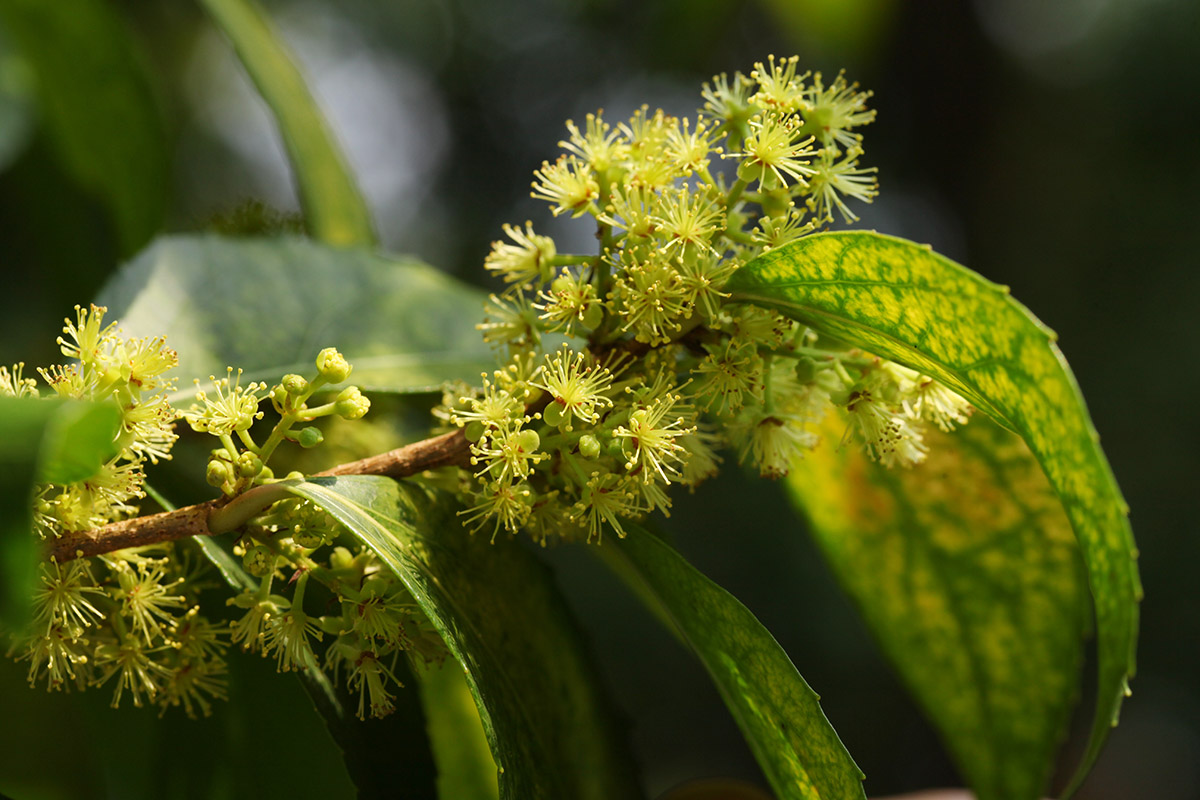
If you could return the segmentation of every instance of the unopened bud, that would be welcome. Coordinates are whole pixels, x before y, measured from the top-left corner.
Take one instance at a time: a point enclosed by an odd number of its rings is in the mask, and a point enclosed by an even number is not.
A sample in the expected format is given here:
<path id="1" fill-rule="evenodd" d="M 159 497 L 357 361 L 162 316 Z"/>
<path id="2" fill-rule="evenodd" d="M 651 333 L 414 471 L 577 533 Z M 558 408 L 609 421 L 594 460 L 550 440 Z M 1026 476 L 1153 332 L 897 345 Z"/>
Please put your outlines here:
<path id="1" fill-rule="evenodd" d="M 350 375 L 352 367 L 336 348 L 325 348 L 317 355 L 316 364 L 319 373 L 327 382 L 335 384 L 345 381 Z"/>

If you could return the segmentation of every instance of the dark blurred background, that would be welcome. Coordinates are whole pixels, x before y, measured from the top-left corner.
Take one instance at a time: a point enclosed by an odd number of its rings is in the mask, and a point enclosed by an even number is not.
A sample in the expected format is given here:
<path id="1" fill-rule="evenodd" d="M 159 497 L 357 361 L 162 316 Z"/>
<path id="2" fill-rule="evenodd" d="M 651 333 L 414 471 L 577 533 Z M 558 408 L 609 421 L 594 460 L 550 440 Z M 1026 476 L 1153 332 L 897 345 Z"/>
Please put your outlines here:
<path id="1" fill-rule="evenodd" d="M 479 283 L 482 257 L 504 223 L 526 220 L 584 248 L 589 234 L 528 199 L 531 171 L 556 153 L 563 121 L 603 107 L 614 122 L 645 102 L 684 115 L 700 106 L 699 85 L 717 72 L 748 69 L 769 54 L 800 54 L 802 64 L 831 76 L 840 68 L 875 93 L 878 121 L 865 131 L 866 162 L 880 167 L 882 195 L 862 212 L 861 226 L 921 241 L 1003 284 L 1059 334 L 1132 512 L 1145 586 L 1139 672 L 1119 727 L 1080 798 L 1200 798 L 1200 602 L 1194 496 L 1200 431 L 1194 411 L 1200 386 L 1200 223 L 1200 3 L 1188 0 L 985 0 L 963 3 L 886 0 L 442 0 L 306 0 L 265 4 L 305 68 L 370 201 L 384 244 Z M 775 634 L 814 688 L 876 795 L 958 782 L 934 736 L 903 692 L 777 490 L 730 469 L 710 490 L 680 501 L 669 526 L 695 564 L 745 602 Z M 288 213 L 297 203 L 273 124 L 222 38 L 190 2 L 113 2 L 153 94 L 167 163 L 150 214 L 168 232 L 203 230 L 252 199 Z M 46 127 L 22 57 L 0 29 L 0 269 L 3 275 L 0 362 L 52 363 L 60 320 L 146 242 L 116 225 L 97 188 L 85 189 Z M 692 777 L 723 774 L 761 783 L 757 767 L 702 671 L 592 559 L 572 548 L 550 553 L 602 659 L 610 685 L 634 722 L 633 737 L 651 793 Z M 19 669 L 0 667 L 6 770 L 62 734 L 63 722 L 21 692 Z M 218 722 L 167 721 L 181 743 L 232 734 Z M 121 735 L 147 724 L 125 709 L 110 722 Z M 1063 753 L 1065 766 L 1077 755 L 1086 713 Z M 51 708 L 73 720 L 74 699 L 58 696 Z M 262 796 L 298 796 L 285 782 L 264 787 Z M 167 776 L 170 766 L 133 759 L 144 772 Z M 79 728 L 90 742 L 106 737 L 95 721 Z"/>

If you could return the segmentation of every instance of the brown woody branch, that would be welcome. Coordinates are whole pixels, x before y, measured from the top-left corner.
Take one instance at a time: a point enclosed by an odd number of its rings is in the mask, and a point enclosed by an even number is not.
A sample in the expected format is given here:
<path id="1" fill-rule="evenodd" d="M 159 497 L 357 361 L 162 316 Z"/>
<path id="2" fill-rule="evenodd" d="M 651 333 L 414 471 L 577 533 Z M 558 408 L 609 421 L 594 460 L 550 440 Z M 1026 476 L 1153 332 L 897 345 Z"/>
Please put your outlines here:
<path id="1" fill-rule="evenodd" d="M 230 502 L 230 498 L 222 497 L 202 503 L 152 515 L 119 521 L 95 530 L 65 533 L 53 542 L 48 554 L 60 563 L 82 557 L 94 556 L 122 549 L 176 540 L 192 536 L 213 534 L 209 527 L 210 515 Z M 448 466 L 469 466 L 469 445 L 462 430 L 420 441 L 385 453 L 341 465 L 317 474 L 321 476 L 374 475 L 403 478 L 428 470 Z"/>

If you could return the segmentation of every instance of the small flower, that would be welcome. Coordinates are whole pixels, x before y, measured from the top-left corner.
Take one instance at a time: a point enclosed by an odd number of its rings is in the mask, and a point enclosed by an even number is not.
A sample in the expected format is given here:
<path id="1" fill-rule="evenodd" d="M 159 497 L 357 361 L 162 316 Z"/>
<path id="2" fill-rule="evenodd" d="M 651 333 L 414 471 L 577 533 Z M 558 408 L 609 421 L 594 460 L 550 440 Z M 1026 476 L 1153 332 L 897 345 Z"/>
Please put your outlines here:
<path id="1" fill-rule="evenodd" d="M 679 436 L 676 440 L 687 452 L 679 482 L 689 487 L 693 488 L 701 482 L 718 474 L 721 460 L 715 450 L 723 443 L 721 437 L 711 430 L 699 426 L 695 431 Z"/>
<path id="2" fill-rule="evenodd" d="M 477 421 L 485 431 L 509 424 L 513 420 L 524 415 L 524 405 L 505 390 L 490 382 L 484 374 L 483 379 L 483 390 L 482 397 L 460 397 L 455 409 L 449 416 L 449 421 L 458 427 L 462 427 Z"/>
<path id="3" fill-rule="evenodd" d="M 684 186 L 680 191 L 664 191 L 659 199 L 658 212 L 653 218 L 657 235 L 666 240 L 664 252 L 669 252 L 672 247 L 677 247 L 679 256 L 689 251 L 694 254 L 702 251 L 713 251 L 711 240 L 714 235 L 724 229 L 723 210 L 705 191 L 690 195 L 688 186 Z"/>
<path id="4" fill-rule="evenodd" d="M 719 290 L 740 265 L 737 260 L 722 258 L 713 251 L 694 258 L 683 259 L 679 264 L 678 274 L 681 286 L 686 293 L 685 304 L 699 310 L 704 318 L 709 321 L 715 321 L 720 313 L 722 300 L 730 295 Z"/>
<path id="5" fill-rule="evenodd" d="M 786 113 L 798 110 L 804 97 L 803 90 L 803 82 L 808 73 L 796 75 L 799 56 L 794 56 L 775 62 L 775 57 L 770 55 L 767 67 L 761 62 L 756 62 L 750 78 L 758 82 L 758 90 L 749 100 L 766 108 Z"/>
<path id="6" fill-rule="evenodd" d="M 807 208 L 796 208 L 793 203 L 788 209 L 787 213 L 781 216 L 762 216 L 758 225 L 751 233 L 753 241 L 762 246 L 764 252 L 793 242 L 815 229 L 817 220 L 806 220 Z"/>
<path id="7" fill-rule="evenodd" d="M 174 379 L 164 381 L 160 379 L 162 374 L 178 365 L 178 354 L 172 349 L 165 346 L 165 338 L 161 336 L 127 341 L 124 347 L 125 363 L 129 373 L 128 382 L 136 391 L 152 391 L 161 387 L 168 387 L 174 384 Z"/>
<path id="8" fill-rule="evenodd" d="M 100 673 L 93 683 L 101 685 L 116 675 L 117 681 L 111 705 L 114 709 L 119 706 L 125 689 L 130 690 L 135 707 L 142 707 L 144 697 L 153 700 L 169 679 L 170 672 L 150 656 L 154 652 L 136 636 L 128 635 L 116 640 L 103 643 L 96 648 L 96 669 Z"/>
<path id="9" fill-rule="evenodd" d="M 664 344 L 670 341 L 673 334 L 682 329 L 681 320 L 691 315 L 691 308 L 688 304 L 688 290 L 670 259 L 660 251 L 656 251 L 647 260 L 626 265 L 615 283 L 612 296 L 616 311 L 625 320 L 621 330 L 632 332 L 636 340 L 652 345 Z"/>
<path id="10" fill-rule="evenodd" d="M 868 124 L 875 119 L 876 112 L 866 108 L 866 103 L 873 94 L 868 91 L 858 91 L 858 83 L 848 84 L 845 79 L 844 72 L 840 72 L 832 84 L 824 86 L 821 73 L 817 72 L 812 77 L 812 84 L 804 90 L 803 111 L 808 127 L 814 130 L 826 146 L 837 144 L 847 150 L 857 147 L 862 138 L 861 134 L 851 133 L 850 129 Z"/>
<path id="11" fill-rule="evenodd" d="M 912 397 L 904 399 L 903 406 L 906 414 L 912 419 L 924 419 L 937 425 L 939 429 L 948 432 L 954 429 L 955 424 L 966 424 L 972 409 L 969 402 L 948 388 L 928 376 L 921 375 L 915 381 Z"/>
<path id="12" fill-rule="evenodd" d="M 633 449 L 632 456 L 625 450 L 629 458 L 624 467 L 628 471 L 641 470 L 643 482 L 650 483 L 656 475 L 664 484 L 669 484 L 672 478 L 678 478 L 688 452 L 677 440 L 681 436 L 695 432 L 695 427 L 685 427 L 685 416 L 671 412 L 679 399 L 679 395 L 663 394 L 647 405 L 637 407 L 630 415 L 627 425 L 619 426 L 614 432 L 614 437 L 625 440 L 624 445 Z"/>
<path id="13" fill-rule="evenodd" d="M 122 456 L 131 459 L 145 458 L 156 465 L 160 459 L 167 460 L 171 458 L 170 451 L 178 437 L 173 430 L 173 424 L 179 413 L 170 405 L 166 395 L 160 394 L 145 400 L 122 407 L 122 428 L 129 442 Z"/>
<path id="14" fill-rule="evenodd" d="M 585 133 L 581 133 L 573 121 L 568 120 L 565 125 L 570 133 L 569 141 L 559 141 L 558 145 L 570 151 L 591 167 L 594 172 L 601 175 L 626 157 L 628 152 L 628 145 L 621 137 L 619 132 L 603 121 L 601 113 L 587 115 L 585 123 Z"/>
<path id="15" fill-rule="evenodd" d="M 168 706 L 182 706 L 189 718 L 196 718 L 197 712 L 206 717 L 211 714 L 212 705 L 211 700 L 216 699 L 224 700 L 227 696 L 225 675 L 226 669 L 224 661 L 217 659 L 199 660 L 186 660 L 171 670 L 162 687 L 163 694 L 160 701 L 164 709 Z"/>
<path id="16" fill-rule="evenodd" d="M 322 640 L 322 634 L 317 621 L 308 616 L 294 600 L 290 607 L 283 613 L 266 618 L 262 649 L 264 655 L 270 655 L 273 650 L 277 661 L 277 670 L 281 672 L 306 670 L 317 661 L 309 639 Z"/>
<path id="17" fill-rule="evenodd" d="M 36 381 L 31 378 L 24 378 L 22 374 L 24 366 L 23 362 L 12 365 L 11 372 L 8 367 L 0 366 L 0 396 L 20 398 L 25 397 L 37 397 Z"/>
<path id="18" fill-rule="evenodd" d="M 56 562 L 44 563 L 39 566 L 40 587 L 34 593 L 35 621 L 45 622 L 48 630 L 57 626 L 64 629 L 83 629 L 104 618 L 104 614 L 88 599 L 88 595 L 104 596 L 104 591 L 96 586 L 86 560 L 81 559 L 61 565 Z"/>
<path id="19" fill-rule="evenodd" d="M 702 121 L 698 121 L 694 131 L 690 130 L 690 121 L 685 117 L 681 123 L 669 128 L 667 133 L 666 150 L 667 157 L 674 161 L 680 171 L 687 175 L 707 170 L 710 155 L 713 151 L 713 133 Z M 720 147 L 715 151 L 720 154 Z"/>
<path id="20" fill-rule="evenodd" d="M 538 180 L 532 184 L 534 191 L 530 194 L 533 198 L 546 200 L 552 204 L 552 212 L 555 216 L 569 210 L 574 218 L 594 209 L 594 202 L 599 194 L 599 188 L 587 165 L 572 156 L 563 155 L 553 165 L 546 162 L 533 174 Z"/>
<path id="21" fill-rule="evenodd" d="M 811 194 L 807 201 L 817 218 L 832 221 L 834 207 L 838 209 L 846 223 L 860 219 L 845 203 L 843 195 L 870 204 L 878 193 L 877 168 L 860 168 L 856 166 L 859 149 L 851 149 L 845 158 L 835 163 L 833 149 L 825 149 L 816 163 L 815 171 L 809 181 Z"/>
<path id="22" fill-rule="evenodd" d="M 531 222 L 527 221 L 524 230 L 507 224 L 503 225 L 503 230 L 515 244 L 510 244 L 499 241 L 493 242 L 492 247 L 484 262 L 485 268 L 500 275 L 506 283 L 523 286 L 540 284 L 549 280 L 552 268 L 550 262 L 556 256 L 556 247 L 552 238 L 535 234 Z"/>
<path id="23" fill-rule="evenodd" d="M 757 178 L 760 186 L 765 185 L 767 173 L 772 174 L 780 186 L 786 186 L 789 178 L 800 186 L 806 186 L 807 178 L 815 172 L 809 165 L 810 159 L 818 153 L 811 145 L 814 137 L 803 138 L 800 126 L 795 118 L 772 113 L 768 113 L 750 121 L 750 132 L 743 144 L 743 151 L 729 156 L 745 158 L 738 174 L 746 180 Z"/>
<path id="24" fill-rule="evenodd" d="M 565 271 L 554 279 L 549 291 L 539 293 L 540 304 L 534 304 L 534 308 L 542 311 L 540 318 L 548 323 L 548 330 L 562 330 L 570 335 L 578 324 L 593 330 L 599 325 L 603 316 L 603 307 L 597 296 L 595 286 L 579 275 Z"/>
<path id="25" fill-rule="evenodd" d="M 708 355 L 694 370 L 697 380 L 692 394 L 699 406 L 705 410 L 712 410 L 715 403 L 717 415 L 723 416 L 733 413 L 742 407 L 747 397 L 757 400 L 761 398 L 763 387 L 763 363 L 754 344 L 730 337 L 722 344 L 705 345 Z"/>
<path id="26" fill-rule="evenodd" d="M 628 241 L 635 245 L 651 237 L 657 228 L 652 214 L 657 206 L 657 196 L 651 188 L 635 185 L 616 185 L 605 213 L 597 216 L 598 221 L 626 231 Z"/>
<path id="27" fill-rule="evenodd" d="M 548 424 L 571 431 L 573 417 L 592 424 L 599 420 L 599 409 L 612 406 L 612 401 L 605 394 L 611 385 L 612 373 L 607 369 L 598 365 L 587 365 L 587 355 L 583 352 L 574 353 L 565 345 L 553 356 L 547 355 L 541 374 L 541 381 L 530 381 L 531 385 L 544 389 L 551 395 L 551 402 L 543 413 L 544 418 Z"/>
<path id="28" fill-rule="evenodd" d="M 488 519 L 495 519 L 491 538 L 493 542 L 501 526 L 510 532 L 516 533 L 528 518 L 532 507 L 532 493 L 526 484 L 512 484 L 495 482 L 485 486 L 476 497 L 480 502 L 470 508 L 459 511 L 458 515 L 463 517 L 463 524 L 469 526 L 476 532 L 483 528 Z"/>
<path id="29" fill-rule="evenodd" d="M 165 584 L 161 582 L 166 572 L 165 563 L 158 561 L 140 561 L 135 569 L 125 561 L 110 560 L 109 569 L 117 575 L 118 586 L 111 589 L 112 596 L 120 605 L 122 615 L 129 619 L 133 634 L 141 634 L 147 646 L 151 645 L 154 638 L 165 635 L 163 623 L 174 624 L 175 618 L 170 609 L 183 608 L 185 598 L 181 595 L 173 595 L 168 592 L 183 583 L 183 578 Z"/>
<path id="30" fill-rule="evenodd" d="M 78 635 L 78 627 L 54 623 L 42 634 L 31 637 L 28 648 L 20 660 L 28 658 L 31 663 L 26 678 L 32 687 L 44 674 L 47 690 L 52 690 L 68 688 L 72 682 L 82 689 L 90 679 L 91 661 L 88 654 L 93 652 L 88 640 Z"/>
<path id="31" fill-rule="evenodd" d="M 503 483 L 528 477 L 534 465 L 548 458 L 548 454 L 536 452 L 541 440 L 535 430 L 506 425 L 488 433 L 470 448 L 472 453 L 471 465 L 486 464 L 476 475 L 480 477 L 490 473 L 492 479 Z"/>
<path id="32" fill-rule="evenodd" d="M 337 384 L 347 380 L 352 371 L 352 366 L 342 354 L 335 347 L 329 347 L 321 350 L 318 354 L 315 361 L 319 376 L 330 384 Z"/>
<path id="33" fill-rule="evenodd" d="M 753 424 L 749 431 L 749 438 L 742 451 L 743 459 L 748 453 L 758 466 L 762 477 L 777 479 L 786 475 L 795 461 L 818 443 L 819 437 L 814 433 L 805 429 L 806 418 L 791 414 L 764 412 Z"/>
<path id="34" fill-rule="evenodd" d="M 231 626 L 231 643 L 241 644 L 243 650 L 253 652 L 263 648 L 263 643 L 269 623 L 287 607 L 288 601 L 281 596 L 273 595 L 263 599 L 258 599 L 252 591 L 228 599 L 227 604 L 246 608 L 246 613 Z"/>
<path id="35" fill-rule="evenodd" d="M 194 405 L 183 415 L 191 427 L 198 432 L 206 432 L 216 436 L 227 436 L 236 431 L 246 431 L 264 414 L 257 409 L 262 399 L 258 393 L 267 388 L 265 383 L 252 382 L 243 388 L 240 384 L 242 370 L 238 368 L 235 380 L 233 368 L 229 367 L 225 378 L 218 380 L 214 376 L 210 376 L 216 396 L 211 398 L 202 388 L 197 390 L 198 405 Z"/>
<path id="36" fill-rule="evenodd" d="M 110 365 L 112 360 L 112 351 L 119 341 L 116 336 L 116 322 L 103 327 L 103 318 L 107 308 L 93 304 L 87 309 L 76 306 L 76 323 L 66 318 L 64 331 L 72 341 L 59 337 L 57 341 L 64 356 L 77 359 L 82 363 L 103 368 Z"/>
<path id="37" fill-rule="evenodd" d="M 634 517 L 640 515 L 642 510 L 638 502 L 638 497 L 619 476 L 612 473 L 605 474 L 593 473 L 584 486 L 580 499 L 572 509 L 571 518 L 587 530 L 589 543 L 593 538 L 600 541 L 605 523 L 613 529 L 619 537 L 624 538 L 625 532 L 620 523 L 619 516 Z"/>
<path id="38" fill-rule="evenodd" d="M 394 712 L 394 697 L 387 689 L 386 682 L 389 680 L 398 686 L 403 686 L 392 672 L 380 661 L 375 652 L 368 650 L 361 650 L 353 661 L 354 665 L 348 678 L 348 684 L 351 689 L 358 689 L 360 697 L 357 713 L 358 719 L 365 719 L 364 707 L 368 699 L 371 717 L 382 718 Z"/>
<path id="39" fill-rule="evenodd" d="M 850 393 L 846 408 L 863 441 L 868 457 L 889 467 L 900 466 L 909 467 L 924 460 L 927 452 L 920 433 L 903 414 L 894 410 L 867 388 L 859 388 Z"/>
<path id="40" fill-rule="evenodd" d="M 713 77 L 711 83 L 705 83 L 702 88 L 702 96 L 705 101 L 703 113 L 719 123 L 718 131 L 730 131 L 735 139 L 740 138 L 741 130 L 756 110 L 749 101 L 750 84 L 741 73 L 736 73 L 731 80 L 724 72 Z"/>
<path id="41" fill-rule="evenodd" d="M 538 316 L 524 295 L 519 294 L 511 297 L 503 298 L 493 295 L 489 295 L 489 301 L 485 308 L 484 322 L 476 325 L 476 329 L 482 331 L 484 341 L 496 345 L 507 345 L 511 347 L 537 346 L 540 340 L 540 334 L 537 326 Z"/>

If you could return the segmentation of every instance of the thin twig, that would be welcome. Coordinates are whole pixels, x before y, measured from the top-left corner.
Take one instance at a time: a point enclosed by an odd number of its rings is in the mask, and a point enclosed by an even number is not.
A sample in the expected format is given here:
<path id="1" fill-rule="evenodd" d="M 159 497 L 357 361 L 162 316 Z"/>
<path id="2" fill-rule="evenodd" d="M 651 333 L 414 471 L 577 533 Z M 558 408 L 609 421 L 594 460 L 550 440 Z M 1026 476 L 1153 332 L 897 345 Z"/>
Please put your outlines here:
<path id="1" fill-rule="evenodd" d="M 199 535 L 210 535 L 209 521 L 210 515 L 231 501 L 224 497 L 170 511 L 119 521 L 95 530 L 65 533 L 51 544 L 49 555 L 60 563 L 83 557 L 94 556 L 126 548 L 149 545 Z M 432 469 L 448 466 L 469 466 L 469 444 L 463 432 L 459 430 L 414 443 L 388 452 L 340 465 L 317 474 L 318 476 L 381 475 L 399 479 Z"/>

